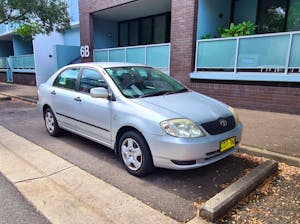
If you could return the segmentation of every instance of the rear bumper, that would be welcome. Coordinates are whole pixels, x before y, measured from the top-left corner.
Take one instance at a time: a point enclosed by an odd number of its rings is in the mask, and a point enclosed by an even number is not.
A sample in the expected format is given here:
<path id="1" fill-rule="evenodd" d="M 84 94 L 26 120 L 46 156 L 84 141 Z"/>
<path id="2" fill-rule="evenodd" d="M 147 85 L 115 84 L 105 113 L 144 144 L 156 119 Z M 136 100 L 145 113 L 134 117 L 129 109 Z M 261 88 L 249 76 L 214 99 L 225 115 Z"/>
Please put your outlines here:
<path id="1" fill-rule="evenodd" d="M 217 135 L 208 135 L 204 137 L 187 139 L 183 138 L 178 138 L 167 135 L 159 136 L 155 135 L 151 135 L 145 136 L 149 145 L 153 158 L 154 165 L 158 167 L 181 170 L 191 169 L 207 165 L 215 162 L 228 156 L 237 150 L 242 136 L 242 125 L 238 124 L 233 130 Z M 219 150 L 221 141 L 229 138 L 234 136 L 236 137 L 236 146 L 231 149 L 221 153 Z M 180 165 L 183 163 L 184 165 Z"/>

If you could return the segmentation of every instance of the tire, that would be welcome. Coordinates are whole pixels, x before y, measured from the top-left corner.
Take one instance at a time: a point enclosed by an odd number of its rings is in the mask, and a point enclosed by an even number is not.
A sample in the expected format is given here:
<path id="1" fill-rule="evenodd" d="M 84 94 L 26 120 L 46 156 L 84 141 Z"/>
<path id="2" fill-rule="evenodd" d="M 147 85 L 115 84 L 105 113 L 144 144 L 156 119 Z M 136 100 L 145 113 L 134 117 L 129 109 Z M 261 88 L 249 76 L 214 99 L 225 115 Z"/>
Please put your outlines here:
<path id="1" fill-rule="evenodd" d="M 142 135 L 136 132 L 132 131 L 128 131 L 123 134 L 120 139 L 118 147 L 120 156 L 123 164 L 129 173 L 135 176 L 144 176 L 152 172 L 154 168 L 152 157 L 149 147 L 147 143 Z"/>
<path id="2" fill-rule="evenodd" d="M 44 112 L 44 120 L 47 131 L 50 135 L 56 137 L 61 135 L 62 134 L 62 130 L 58 125 L 57 120 L 53 112 L 50 108 L 47 108 Z"/>

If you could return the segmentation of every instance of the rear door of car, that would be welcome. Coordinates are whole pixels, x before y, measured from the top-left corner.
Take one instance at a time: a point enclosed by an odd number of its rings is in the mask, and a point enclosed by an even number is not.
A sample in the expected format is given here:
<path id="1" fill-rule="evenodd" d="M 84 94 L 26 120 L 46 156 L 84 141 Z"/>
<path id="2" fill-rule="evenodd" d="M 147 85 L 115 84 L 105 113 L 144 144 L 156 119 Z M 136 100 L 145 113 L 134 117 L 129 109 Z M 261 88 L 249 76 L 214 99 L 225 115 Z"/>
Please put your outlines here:
<path id="1" fill-rule="evenodd" d="M 82 71 L 79 82 L 78 91 L 75 96 L 78 100 L 75 107 L 78 117 L 78 121 L 77 125 L 80 132 L 89 137 L 97 140 L 110 147 L 112 143 L 111 134 L 111 120 L 112 112 L 111 114 L 112 106 L 113 102 L 107 99 L 99 98 L 95 98 L 91 97 L 90 92 L 91 88 L 100 87 L 108 88 L 108 85 L 103 77 L 97 70 L 89 68 L 83 68 Z"/>
<path id="2" fill-rule="evenodd" d="M 75 109 L 76 103 L 76 90 L 78 83 L 79 76 L 80 72 L 80 68 L 68 68 L 63 71 L 58 75 L 50 89 L 51 98 L 51 107 L 54 112 L 60 126 L 62 126 L 67 129 L 76 130 L 76 126 L 78 117 L 77 113 Z"/>

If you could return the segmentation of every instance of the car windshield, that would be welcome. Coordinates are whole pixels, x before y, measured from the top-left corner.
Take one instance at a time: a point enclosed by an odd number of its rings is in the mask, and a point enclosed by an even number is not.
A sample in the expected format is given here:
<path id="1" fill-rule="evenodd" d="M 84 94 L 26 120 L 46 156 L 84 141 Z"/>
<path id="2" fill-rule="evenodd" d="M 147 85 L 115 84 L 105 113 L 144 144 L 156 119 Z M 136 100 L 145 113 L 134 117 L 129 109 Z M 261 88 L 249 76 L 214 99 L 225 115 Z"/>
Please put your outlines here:
<path id="1" fill-rule="evenodd" d="M 125 96 L 129 98 L 138 98 L 154 96 L 165 95 L 183 92 L 187 92 L 189 90 L 178 82 L 162 72 L 153 68 L 149 67 L 129 66 L 131 67 L 120 67 L 106 68 L 105 70 L 110 76 L 123 94 Z"/>

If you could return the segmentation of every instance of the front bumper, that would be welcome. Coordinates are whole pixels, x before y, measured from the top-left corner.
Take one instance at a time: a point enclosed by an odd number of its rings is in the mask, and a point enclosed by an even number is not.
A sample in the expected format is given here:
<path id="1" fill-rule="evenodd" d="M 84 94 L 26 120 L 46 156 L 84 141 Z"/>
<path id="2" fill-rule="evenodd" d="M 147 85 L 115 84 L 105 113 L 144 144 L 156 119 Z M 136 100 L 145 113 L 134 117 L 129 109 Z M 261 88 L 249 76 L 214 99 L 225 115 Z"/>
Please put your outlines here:
<path id="1" fill-rule="evenodd" d="M 217 135 L 208 135 L 204 137 L 196 138 L 178 138 L 167 135 L 160 136 L 156 135 L 151 135 L 145 136 L 150 148 L 153 158 L 153 162 L 156 167 L 160 167 L 165 168 L 181 170 L 191 169 L 199 167 L 210 164 L 224 158 L 228 156 L 238 149 L 239 143 L 241 142 L 242 130 L 242 124 L 238 124 L 233 130 Z M 236 137 L 236 146 L 231 149 L 221 153 L 219 150 L 221 141 L 229 138 L 234 136 Z M 181 160 L 184 165 L 179 165 Z"/>

